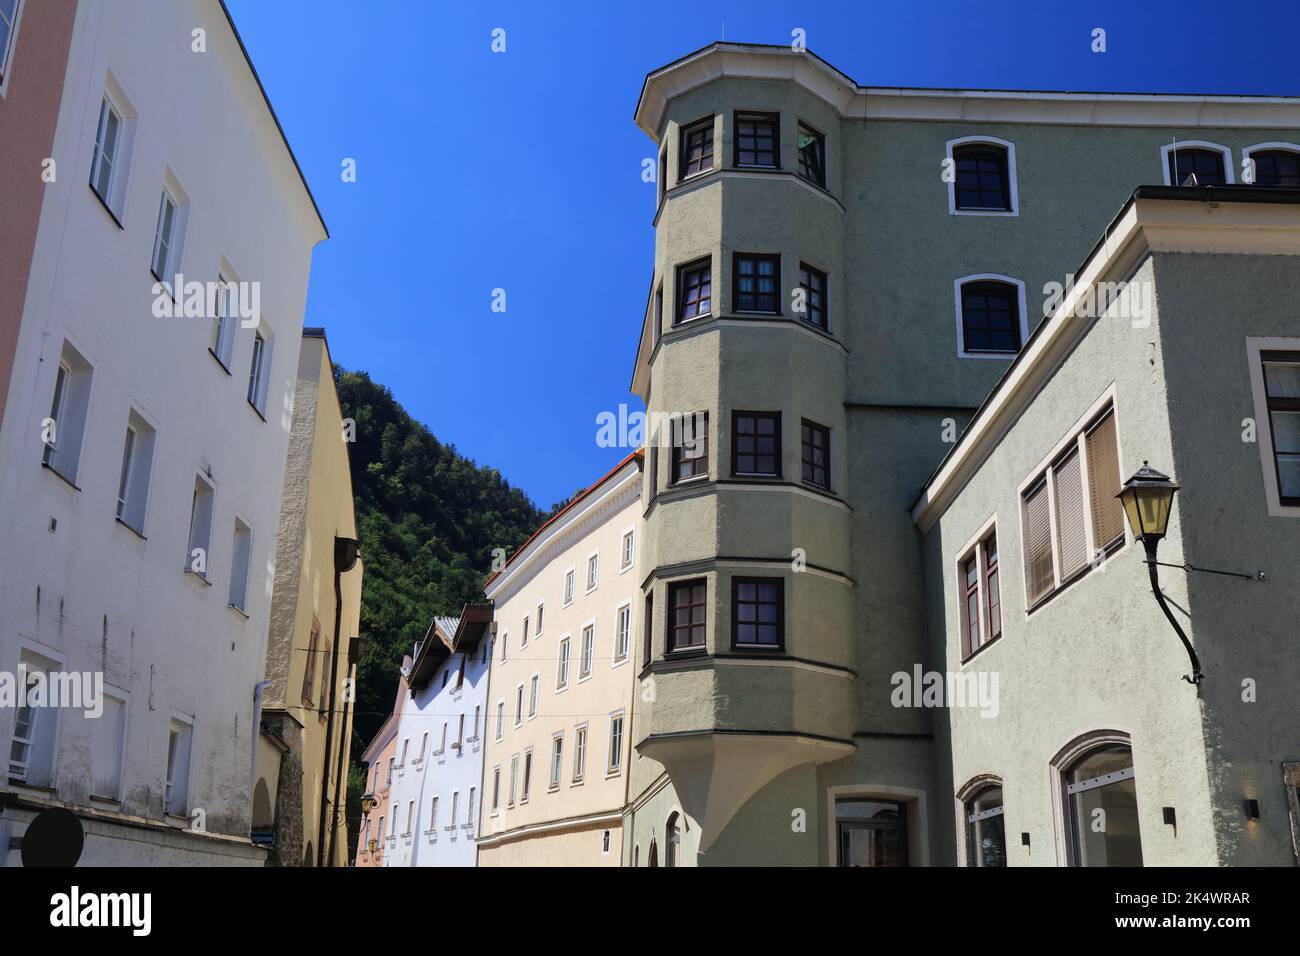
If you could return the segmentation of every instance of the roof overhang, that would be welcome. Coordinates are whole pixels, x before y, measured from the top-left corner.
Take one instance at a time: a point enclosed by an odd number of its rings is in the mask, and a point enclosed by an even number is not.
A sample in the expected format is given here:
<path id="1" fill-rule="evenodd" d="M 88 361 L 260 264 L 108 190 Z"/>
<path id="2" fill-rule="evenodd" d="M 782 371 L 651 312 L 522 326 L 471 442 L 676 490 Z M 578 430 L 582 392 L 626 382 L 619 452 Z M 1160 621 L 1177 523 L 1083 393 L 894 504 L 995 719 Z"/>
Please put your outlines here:
<path id="1" fill-rule="evenodd" d="M 1049 317 L 1044 318 L 924 487 L 912 510 L 913 521 L 923 533 L 929 531 L 1029 404 L 1097 320 L 1089 306 L 1098 299 L 1097 283 L 1125 281 L 1150 253 L 1254 254 L 1300 256 L 1300 188 L 1279 189 L 1240 185 L 1196 187 L 1142 186 L 1133 193 L 1075 274 L 1075 283 Z"/>
<path id="2" fill-rule="evenodd" d="M 722 77 L 790 80 L 827 102 L 844 118 L 863 119 L 1173 127 L 1250 127 L 1287 129 L 1300 126 L 1300 97 L 1135 93 L 1024 91 L 863 86 L 810 51 L 795 52 L 790 46 L 717 42 L 687 55 L 646 75 L 634 116 L 637 125 L 656 142 L 661 136 L 668 103 L 674 98 Z"/>

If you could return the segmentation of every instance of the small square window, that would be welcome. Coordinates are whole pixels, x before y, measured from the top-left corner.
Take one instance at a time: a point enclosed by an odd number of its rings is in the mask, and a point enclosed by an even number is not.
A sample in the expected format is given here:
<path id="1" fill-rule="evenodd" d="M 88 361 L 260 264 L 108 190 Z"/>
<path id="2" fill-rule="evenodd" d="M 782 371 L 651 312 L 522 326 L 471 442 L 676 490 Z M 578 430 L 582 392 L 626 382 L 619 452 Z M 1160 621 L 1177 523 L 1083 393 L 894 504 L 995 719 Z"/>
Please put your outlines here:
<path id="1" fill-rule="evenodd" d="M 733 257 L 733 307 L 735 312 L 771 314 L 779 314 L 780 255 L 748 254 L 736 253 Z"/>
<path id="2" fill-rule="evenodd" d="M 738 648 L 756 647 L 778 649 L 783 648 L 784 614 L 783 581 L 778 578 L 732 578 L 733 645 Z"/>
<path id="3" fill-rule="evenodd" d="M 758 412 L 738 411 L 733 413 L 733 475 L 741 476 L 781 477 L 781 417 L 779 412 Z"/>
<path id="4" fill-rule="evenodd" d="M 778 134 L 779 114 L 761 113 L 737 113 L 735 133 L 735 162 L 737 166 L 779 168 L 779 138 Z"/>

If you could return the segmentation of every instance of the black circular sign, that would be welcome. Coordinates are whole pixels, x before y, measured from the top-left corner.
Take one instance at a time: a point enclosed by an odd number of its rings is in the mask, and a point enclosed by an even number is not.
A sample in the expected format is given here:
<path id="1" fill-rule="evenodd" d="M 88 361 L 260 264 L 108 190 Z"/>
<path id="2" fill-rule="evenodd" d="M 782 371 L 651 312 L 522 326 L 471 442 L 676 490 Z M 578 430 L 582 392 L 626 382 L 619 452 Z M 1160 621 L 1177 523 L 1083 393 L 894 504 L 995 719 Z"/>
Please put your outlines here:
<path id="1" fill-rule="evenodd" d="M 84 845 L 84 834 L 79 817 L 70 810 L 58 808 L 42 811 L 32 820 L 22 838 L 21 855 L 24 867 L 72 867 L 79 861 Z"/>

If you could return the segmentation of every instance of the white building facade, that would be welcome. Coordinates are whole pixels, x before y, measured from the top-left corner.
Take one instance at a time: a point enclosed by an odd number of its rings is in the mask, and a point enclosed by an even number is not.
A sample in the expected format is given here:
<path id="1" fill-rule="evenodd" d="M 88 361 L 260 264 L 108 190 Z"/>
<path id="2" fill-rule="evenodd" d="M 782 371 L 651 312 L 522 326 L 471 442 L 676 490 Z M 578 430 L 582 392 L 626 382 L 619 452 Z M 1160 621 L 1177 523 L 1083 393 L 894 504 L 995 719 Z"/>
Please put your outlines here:
<path id="1" fill-rule="evenodd" d="M 410 684 L 410 698 L 405 701 L 395 738 L 395 761 L 389 800 L 383 865 L 393 867 L 471 867 L 476 865 L 487 706 L 491 605 L 467 605 L 460 618 L 436 618 L 424 640 L 418 644 L 405 680 Z"/>
<path id="2" fill-rule="evenodd" d="M 21 836 L 33 815 L 48 807 L 70 807 L 81 817 L 86 835 L 82 864 L 262 864 L 266 854 L 250 842 L 252 745 L 257 732 L 257 693 L 265 658 L 278 515 L 311 255 L 327 231 L 227 12 L 219 0 L 167 3 L 82 1 L 78 6 L 64 92 L 0 443 L 0 742 L 5 756 L 0 836 Z M 84 697 L 54 708 L 2 697 L 4 686 L 41 688 L 44 674 L 67 672 Z"/>

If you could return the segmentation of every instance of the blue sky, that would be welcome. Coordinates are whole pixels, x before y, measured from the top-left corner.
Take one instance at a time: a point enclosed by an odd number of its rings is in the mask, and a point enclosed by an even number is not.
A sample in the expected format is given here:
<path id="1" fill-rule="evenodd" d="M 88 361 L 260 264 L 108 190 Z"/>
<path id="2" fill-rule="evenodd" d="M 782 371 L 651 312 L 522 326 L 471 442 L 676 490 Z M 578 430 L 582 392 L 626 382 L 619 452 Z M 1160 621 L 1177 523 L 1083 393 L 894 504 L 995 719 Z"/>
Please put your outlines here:
<path id="1" fill-rule="evenodd" d="M 544 508 L 600 476 L 626 452 L 596 445 L 596 414 L 623 404 L 641 407 L 627 389 L 652 263 L 654 187 L 639 176 L 653 145 L 631 121 L 644 74 L 716 39 L 788 44 L 793 28 L 805 29 L 810 49 L 864 85 L 1300 95 L 1292 29 L 1221 2 L 921 2 L 785 3 L 773 2 L 541 3 L 455 3 L 426 0 L 227 0 L 229 6 L 333 235 L 315 251 L 306 324 L 326 326 L 335 360 L 387 384 L 409 412 L 478 463 L 494 466 Z M 1107 53 L 1089 50 L 1094 27 L 1107 30 Z M 357 161 L 357 183 L 340 181 L 345 156 Z M 506 53 L 490 52 L 491 31 L 506 30 Z M 490 310 L 495 288 L 506 291 L 506 313 Z"/>

